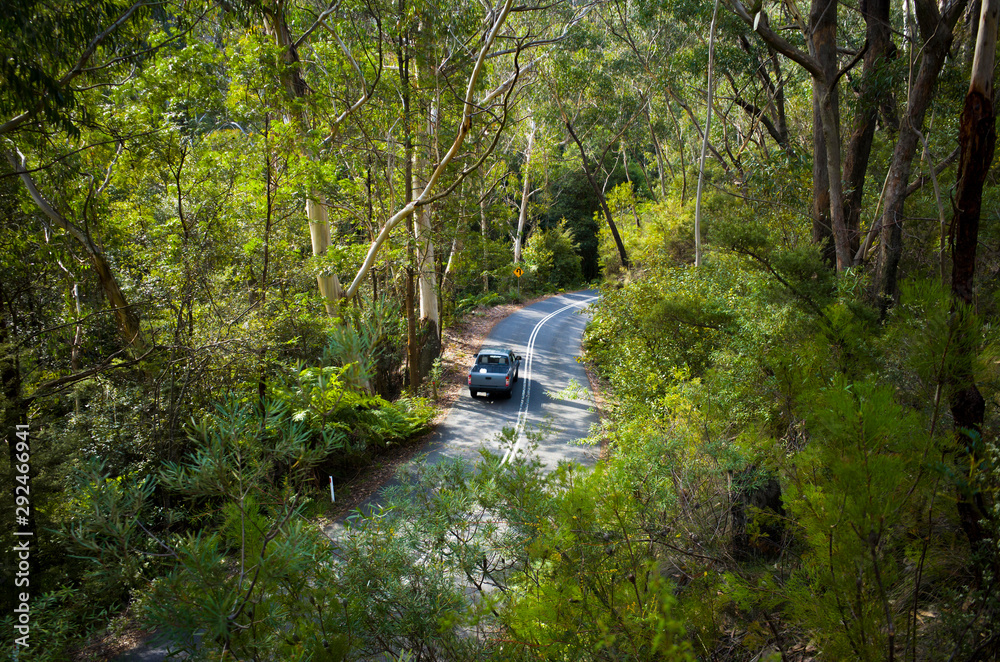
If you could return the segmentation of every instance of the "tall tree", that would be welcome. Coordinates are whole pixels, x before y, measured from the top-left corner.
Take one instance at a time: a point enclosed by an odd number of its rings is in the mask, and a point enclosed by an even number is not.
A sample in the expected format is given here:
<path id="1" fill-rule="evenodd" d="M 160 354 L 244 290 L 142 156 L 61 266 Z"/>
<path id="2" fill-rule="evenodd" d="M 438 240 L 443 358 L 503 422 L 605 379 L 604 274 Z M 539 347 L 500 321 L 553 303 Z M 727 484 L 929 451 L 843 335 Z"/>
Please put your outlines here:
<path id="1" fill-rule="evenodd" d="M 814 240 L 823 241 L 829 236 L 832 240 L 837 271 L 841 272 L 852 265 L 849 239 L 844 217 L 843 200 L 838 82 L 841 75 L 837 65 L 837 1 L 812 0 L 808 28 L 797 14 L 795 18 L 808 46 L 808 52 L 804 52 L 778 34 L 770 25 L 766 12 L 757 5 L 753 14 L 738 0 L 730 0 L 731 9 L 764 40 L 767 45 L 803 67 L 813 79 L 814 165 L 813 177 L 814 195 Z M 829 209 L 829 232 L 823 213 Z"/>
<path id="2" fill-rule="evenodd" d="M 28 159 L 18 148 L 30 149 L 25 134 L 33 136 L 63 133 L 71 137 L 79 136 L 83 126 L 89 123 L 92 110 L 86 101 L 87 92 L 94 88 L 118 86 L 130 68 L 138 67 L 156 51 L 183 38 L 190 26 L 180 19 L 176 34 L 157 42 L 147 37 L 152 2 L 106 2 L 95 8 L 91 3 L 65 0 L 50 4 L 30 0 L 13 4 L 0 13 L 0 31 L 4 36 L 0 51 L 0 78 L 5 82 L 0 88 L 0 137 L 10 141 L 1 151 L 42 215 L 73 238 L 88 256 L 115 317 L 123 341 L 138 350 L 145 345 L 136 310 L 128 301 L 113 267 L 102 249 L 95 225 L 74 223 L 41 192 L 33 173 L 49 168 L 44 164 L 34 164 L 29 170 Z M 178 8 L 178 17 L 189 17 L 184 9 Z"/>
<path id="3" fill-rule="evenodd" d="M 857 107 L 844 159 L 845 205 L 844 214 L 852 255 L 857 255 L 860 245 L 861 215 L 866 176 L 873 145 L 876 125 L 880 114 L 889 127 L 895 129 L 895 107 L 890 87 L 887 83 L 885 74 L 895 58 L 896 48 L 892 41 L 892 31 L 889 0 L 864 0 L 858 5 L 866 24 L 862 77 L 859 83 Z"/>
<path id="4" fill-rule="evenodd" d="M 605 70 L 597 64 L 605 57 L 613 59 L 617 54 L 609 52 L 587 54 L 589 70 L 600 74 L 589 78 L 581 76 L 581 62 L 575 62 L 572 52 L 558 60 L 547 77 L 548 86 L 559 120 L 577 151 L 585 177 L 598 201 L 600 211 L 610 231 L 623 268 L 630 268 L 630 260 L 606 197 L 604 187 L 599 181 L 606 157 L 635 123 L 643 117 L 645 91 L 636 96 L 601 93 L 614 87 Z M 587 143 L 597 152 L 592 159 L 581 135 L 587 138 Z M 608 117 L 614 117 L 616 121 L 608 122 Z M 586 122 L 578 125 L 582 117 Z M 590 135 L 582 134 L 585 129 Z"/>
<path id="5" fill-rule="evenodd" d="M 973 548 L 985 558 L 993 558 L 994 573 L 1000 570 L 1000 561 L 995 552 L 988 552 L 989 529 L 983 524 L 991 515 L 982 492 L 974 488 L 976 471 L 985 454 L 982 433 L 986 403 L 975 381 L 974 367 L 979 341 L 971 320 L 975 306 L 975 276 L 983 187 L 993 159 L 996 140 L 996 118 L 993 81 L 1000 0 L 982 0 L 975 51 L 969 86 L 961 116 L 959 134 L 960 156 L 952 223 L 953 264 L 951 285 L 956 352 L 959 357 L 952 379 L 950 403 L 957 438 L 967 460 L 960 464 L 970 467 L 970 480 L 959 491 L 957 506 L 962 526 Z"/>
<path id="6" fill-rule="evenodd" d="M 879 224 L 880 244 L 872 286 L 872 294 L 884 312 L 898 296 L 898 267 L 902 252 L 902 228 L 910 175 L 926 113 L 932 101 L 936 84 L 953 40 L 953 29 L 966 7 L 968 0 L 957 0 L 940 8 L 934 0 L 914 0 L 918 30 L 922 43 L 914 47 L 919 55 L 919 66 L 910 84 L 906 108 L 901 119 L 898 139 L 895 145 L 887 177 L 884 206 Z"/>
<path id="7" fill-rule="evenodd" d="M 130 305 L 105 254 L 86 226 L 81 227 L 64 216 L 42 195 L 27 169 L 24 156 L 19 153 L 16 157 L 12 152 L 6 152 L 7 158 L 13 170 L 21 179 L 32 200 L 47 218 L 54 224 L 68 233 L 86 252 L 98 277 L 99 282 L 118 323 L 118 327 L 123 341 L 137 350 L 143 349 L 146 345 L 139 322 L 138 316 Z"/>
<path id="8" fill-rule="evenodd" d="M 279 73 L 283 85 L 290 99 L 295 100 L 294 120 L 298 123 L 304 137 L 314 129 L 314 120 L 307 111 L 306 97 L 311 93 L 299 55 L 299 49 L 306 39 L 321 28 L 331 33 L 351 68 L 360 80 L 361 90 L 356 100 L 321 129 L 328 135 L 336 135 L 344 121 L 363 107 L 371 98 L 382 72 L 382 26 L 378 12 L 372 14 L 376 34 L 374 39 L 378 52 L 378 62 L 371 82 L 336 31 L 336 17 L 332 16 L 339 8 L 340 2 L 334 1 L 298 39 L 293 38 L 289 27 L 288 14 L 289 7 L 284 0 L 278 0 L 272 4 L 266 3 L 259 6 L 265 29 L 280 52 L 284 64 Z M 306 208 L 313 254 L 317 256 L 325 255 L 331 244 L 328 202 L 322 191 L 314 189 L 307 193 Z M 342 292 L 337 274 L 324 271 L 317 274 L 317 285 L 329 314 L 333 314 Z M 316 159 L 313 146 L 304 145 L 303 149 L 310 158 Z"/>
<path id="9" fill-rule="evenodd" d="M 514 240 L 513 259 L 514 263 L 520 262 L 521 256 L 523 235 L 528 213 L 528 202 L 531 195 L 530 182 L 530 167 L 537 128 L 533 117 L 531 117 L 529 108 L 529 116 L 527 120 L 527 145 L 525 149 L 524 164 L 522 168 L 522 186 L 517 225 Z"/>
<path id="10" fill-rule="evenodd" d="M 718 0 L 714 4 L 712 18 L 710 26 L 707 87 L 706 112 L 706 120 L 699 165 L 699 174 L 696 195 L 694 230 L 695 257 L 694 262 L 695 266 L 700 266 L 702 254 L 701 241 L 701 207 L 705 169 L 705 162 L 711 125 L 714 88 L 714 54 L 716 34 L 716 23 L 718 7 Z"/>
<path id="11" fill-rule="evenodd" d="M 527 51 L 545 46 L 560 37 L 551 35 L 556 26 L 532 19 L 547 7 L 531 5 L 518 9 L 519 33 L 507 32 L 500 42 L 501 34 L 515 8 L 512 2 L 506 1 L 496 9 L 488 12 L 480 19 L 479 36 L 469 42 L 479 44 L 477 49 L 457 59 L 466 66 L 464 93 L 456 101 L 456 126 L 452 142 L 442 152 L 420 192 L 410 201 L 394 211 L 369 245 L 367 252 L 351 284 L 345 291 L 345 298 L 354 296 L 395 227 L 410 217 L 419 209 L 451 195 L 470 174 L 478 171 L 494 151 L 509 120 L 511 100 L 518 91 L 523 78 L 535 68 L 538 59 L 524 62 L 520 59 Z M 567 6 L 572 15 L 556 23 L 567 26 L 576 23 L 582 10 Z M 466 144 L 471 138 L 477 150 L 466 149 Z M 481 89 L 488 79 L 487 89 Z"/>

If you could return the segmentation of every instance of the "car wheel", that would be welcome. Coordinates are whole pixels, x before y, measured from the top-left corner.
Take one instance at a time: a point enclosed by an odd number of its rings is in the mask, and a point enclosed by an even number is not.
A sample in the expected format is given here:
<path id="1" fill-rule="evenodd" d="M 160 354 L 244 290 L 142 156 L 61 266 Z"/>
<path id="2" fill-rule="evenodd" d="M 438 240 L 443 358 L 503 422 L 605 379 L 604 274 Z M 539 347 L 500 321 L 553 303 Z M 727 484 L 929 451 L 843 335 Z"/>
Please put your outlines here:
<path id="1" fill-rule="evenodd" d="M 515 370 L 513 381 L 516 384 L 519 378 L 519 371 L 517 370 Z"/>
<path id="2" fill-rule="evenodd" d="M 478 396 L 476 396 L 476 391 L 470 389 L 470 397 L 474 399 Z"/>

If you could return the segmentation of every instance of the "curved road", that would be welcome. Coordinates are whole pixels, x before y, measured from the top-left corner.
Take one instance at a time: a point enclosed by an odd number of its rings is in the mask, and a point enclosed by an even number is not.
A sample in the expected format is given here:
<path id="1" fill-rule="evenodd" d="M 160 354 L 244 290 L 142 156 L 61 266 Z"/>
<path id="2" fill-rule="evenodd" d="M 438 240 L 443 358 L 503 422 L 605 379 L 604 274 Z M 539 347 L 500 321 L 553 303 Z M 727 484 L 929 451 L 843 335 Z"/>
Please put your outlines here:
<path id="1" fill-rule="evenodd" d="M 519 434 L 519 451 L 523 449 L 525 432 L 550 427 L 539 444 L 538 453 L 546 465 L 553 466 L 562 459 L 592 465 L 594 449 L 571 443 L 588 435 L 590 426 L 599 420 L 592 407 L 587 375 L 576 359 L 582 354 L 581 343 L 583 330 L 588 319 L 587 306 L 598 298 L 596 291 L 585 291 L 555 296 L 519 310 L 498 323 L 484 343 L 484 347 L 510 348 L 523 357 L 511 399 L 478 397 L 472 399 L 466 387 L 445 420 L 431 437 L 423 457 L 430 463 L 439 457 L 476 459 L 481 446 L 500 452 L 495 439 L 504 427 L 515 428 Z M 475 360 L 469 356 L 469 366 Z"/>
<path id="2" fill-rule="evenodd" d="M 553 296 L 521 309 L 496 324 L 482 346 L 509 348 L 523 357 L 517 382 L 510 399 L 480 396 L 472 399 L 466 386 L 443 422 L 439 425 L 415 460 L 433 464 L 444 459 L 464 459 L 472 463 L 479 458 L 479 450 L 484 447 L 497 453 L 523 452 L 528 444 L 526 433 L 542 431 L 536 452 L 544 464 L 550 468 L 564 460 L 590 465 L 595 463 L 599 449 L 572 443 L 589 435 L 590 427 L 600 419 L 594 409 L 586 373 L 577 359 L 582 353 L 581 343 L 584 327 L 589 319 L 588 306 L 599 298 L 596 289 Z M 518 440 L 513 449 L 502 449 L 497 437 L 505 427 L 515 428 Z M 377 508 L 381 496 L 377 493 L 357 509 L 367 514 Z M 471 366 L 474 360 L 470 355 L 467 362 Z M 328 528 L 328 535 L 339 525 Z"/>
<path id="3" fill-rule="evenodd" d="M 596 461 L 597 449 L 571 443 L 588 435 L 591 425 L 599 421 L 593 409 L 587 376 L 576 358 L 582 354 L 581 343 L 583 330 L 588 319 L 587 306 L 598 298 L 596 289 L 554 296 L 523 308 L 497 323 L 483 346 L 509 347 L 523 357 L 518 380 L 510 399 L 478 397 L 473 399 L 465 387 L 445 419 L 430 437 L 424 450 L 418 457 L 430 463 L 446 458 L 464 458 L 471 462 L 477 460 L 482 446 L 501 453 L 497 437 L 504 427 L 516 428 L 519 436 L 514 451 L 523 453 L 526 443 L 525 433 L 547 428 L 536 449 L 540 459 L 551 468 L 563 459 L 589 465 Z M 161 662 L 168 653 L 170 643 L 155 639 L 116 658 L 116 662 Z M 377 494 L 359 507 L 362 512 L 372 512 L 380 499 Z M 337 523 L 327 527 L 327 535 L 335 536 L 344 524 Z"/>

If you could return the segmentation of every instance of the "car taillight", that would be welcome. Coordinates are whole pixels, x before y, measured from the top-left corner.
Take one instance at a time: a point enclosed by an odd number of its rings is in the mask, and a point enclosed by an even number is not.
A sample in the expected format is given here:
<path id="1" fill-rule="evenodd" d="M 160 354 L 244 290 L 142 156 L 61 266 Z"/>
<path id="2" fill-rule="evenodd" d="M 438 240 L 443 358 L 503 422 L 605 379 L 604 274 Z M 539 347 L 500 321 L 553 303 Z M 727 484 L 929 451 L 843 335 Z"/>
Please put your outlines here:
<path id="1" fill-rule="evenodd" d="M 472 382 L 471 373 L 468 377 L 468 385 L 470 385 L 470 387 Z"/>
<path id="2" fill-rule="evenodd" d="M 505 386 L 509 386 L 511 377 L 510 374 L 508 374 L 505 379 Z"/>

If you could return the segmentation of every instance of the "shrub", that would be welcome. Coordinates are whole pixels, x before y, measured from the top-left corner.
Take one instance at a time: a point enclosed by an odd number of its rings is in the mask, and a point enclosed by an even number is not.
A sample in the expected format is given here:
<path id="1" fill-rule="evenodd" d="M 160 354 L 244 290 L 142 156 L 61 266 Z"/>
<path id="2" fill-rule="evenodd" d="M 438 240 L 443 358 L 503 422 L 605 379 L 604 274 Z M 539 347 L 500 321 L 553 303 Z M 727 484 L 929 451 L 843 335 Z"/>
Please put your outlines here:
<path id="1" fill-rule="evenodd" d="M 570 288 L 583 282 L 582 259 L 578 253 L 572 233 L 567 229 L 565 219 L 556 226 L 546 229 L 536 229 L 529 238 L 524 251 L 524 259 L 534 290 L 545 290 L 552 287 Z"/>

